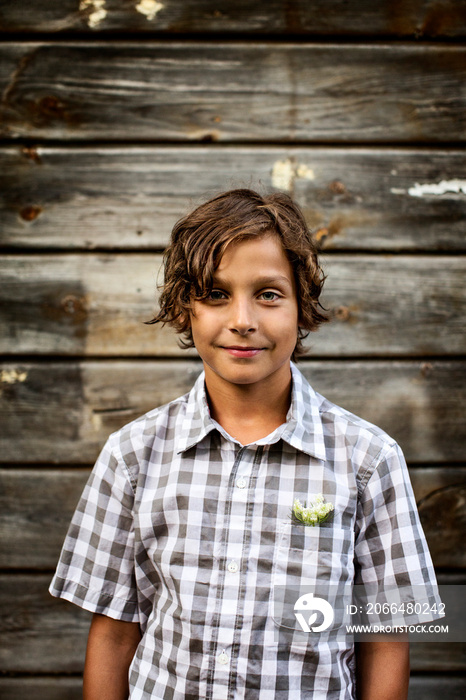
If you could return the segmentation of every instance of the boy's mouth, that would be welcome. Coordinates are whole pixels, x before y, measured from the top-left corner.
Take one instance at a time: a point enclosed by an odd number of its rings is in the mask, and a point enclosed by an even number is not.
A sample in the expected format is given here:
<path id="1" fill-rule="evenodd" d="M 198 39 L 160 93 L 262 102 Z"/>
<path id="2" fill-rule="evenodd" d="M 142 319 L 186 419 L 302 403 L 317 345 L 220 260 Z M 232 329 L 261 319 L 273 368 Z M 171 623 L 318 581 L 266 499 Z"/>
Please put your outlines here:
<path id="1" fill-rule="evenodd" d="M 236 357 L 241 357 L 245 358 L 249 357 L 253 357 L 258 354 L 264 350 L 264 348 L 253 347 L 235 346 L 223 346 L 223 349 L 232 355 Z"/>

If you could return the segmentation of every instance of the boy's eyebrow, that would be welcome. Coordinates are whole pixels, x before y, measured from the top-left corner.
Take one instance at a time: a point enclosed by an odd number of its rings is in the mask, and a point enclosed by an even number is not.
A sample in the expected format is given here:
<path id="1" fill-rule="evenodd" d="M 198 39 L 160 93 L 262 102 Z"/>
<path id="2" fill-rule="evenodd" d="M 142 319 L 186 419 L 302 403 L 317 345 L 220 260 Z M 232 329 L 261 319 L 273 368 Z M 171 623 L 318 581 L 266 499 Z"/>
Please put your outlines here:
<path id="1" fill-rule="evenodd" d="M 292 286 L 291 282 L 288 277 L 280 275 L 276 276 L 271 276 L 255 278 L 251 280 L 254 285 L 259 287 L 266 286 L 271 286 L 278 283 L 284 283 L 290 287 Z M 214 274 L 212 280 L 214 284 L 225 285 L 228 283 L 219 276 Z"/>

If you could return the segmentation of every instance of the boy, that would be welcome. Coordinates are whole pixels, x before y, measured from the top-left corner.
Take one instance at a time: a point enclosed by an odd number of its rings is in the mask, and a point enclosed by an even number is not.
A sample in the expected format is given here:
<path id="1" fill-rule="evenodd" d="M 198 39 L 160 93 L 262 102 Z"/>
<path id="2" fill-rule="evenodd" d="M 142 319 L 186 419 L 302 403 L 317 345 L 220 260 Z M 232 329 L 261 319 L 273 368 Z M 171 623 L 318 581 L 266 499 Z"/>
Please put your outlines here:
<path id="1" fill-rule="evenodd" d="M 84 700 L 208 698 L 214 700 L 324 699 L 399 700 L 406 698 L 409 672 L 408 646 L 403 636 L 358 644 L 357 665 L 354 646 L 313 634 L 301 640 L 286 636 L 286 624 L 275 615 L 273 591 L 311 581 L 346 587 L 377 582 L 401 588 L 413 599 L 413 586 L 424 585 L 429 601 L 438 601 L 433 568 L 419 521 L 403 455 L 395 442 L 378 428 L 341 409 L 314 392 L 292 361 L 303 352 L 302 339 L 326 319 L 318 302 L 324 280 L 313 243 L 301 212 L 287 195 L 277 193 L 263 197 L 250 190 L 234 190 L 214 197 L 176 224 L 165 257 L 165 281 L 156 322 L 168 323 L 184 336 L 184 346 L 197 348 L 205 369 L 189 394 L 150 412 L 112 435 L 101 453 L 73 519 L 50 591 L 93 612 L 84 676 Z M 315 496 L 332 518 L 300 512 L 318 519 L 313 527 L 300 522 L 295 500 L 305 503 Z"/>

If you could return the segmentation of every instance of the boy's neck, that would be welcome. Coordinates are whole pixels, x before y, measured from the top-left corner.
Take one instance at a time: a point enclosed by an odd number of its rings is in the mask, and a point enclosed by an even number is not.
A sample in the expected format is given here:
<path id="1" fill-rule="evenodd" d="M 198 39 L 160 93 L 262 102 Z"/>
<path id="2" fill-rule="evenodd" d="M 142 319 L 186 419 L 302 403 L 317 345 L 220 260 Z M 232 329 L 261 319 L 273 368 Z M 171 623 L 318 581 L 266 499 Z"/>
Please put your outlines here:
<path id="1" fill-rule="evenodd" d="M 291 369 L 287 372 L 283 371 L 276 377 L 267 378 L 267 381 L 250 384 L 244 384 L 238 385 L 225 381 L 206 366 L 205 369 L 207 396 L 211 415 L 230 435 L 238 440 L 243 445 L 249 444 L 266 436 L 285 422 L 291 399 Z"/>

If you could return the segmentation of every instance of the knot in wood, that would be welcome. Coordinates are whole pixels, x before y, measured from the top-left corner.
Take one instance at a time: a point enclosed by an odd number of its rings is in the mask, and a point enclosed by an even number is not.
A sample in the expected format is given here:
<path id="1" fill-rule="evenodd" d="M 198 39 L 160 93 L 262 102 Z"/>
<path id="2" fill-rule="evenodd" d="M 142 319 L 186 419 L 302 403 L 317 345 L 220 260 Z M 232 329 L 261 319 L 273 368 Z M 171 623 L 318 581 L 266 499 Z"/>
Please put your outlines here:
<path id="1" fill-rule="evenodd" d="M 43 210 L 40 206 L 34 205 L 29 205 L 24 208 L 20 211 L 20 215 L 22 219 L 29 222 L 34 220 L 41 214 Z"/>
<path id="2" fill-rule="evenodd" d="M 332 182 L 331 182 L 329 186 L 329 189 L 332 193 L 337 194 L 343 194 L 346 192 L 346 188 L 344 184 L 340 181 L 336 180 Z"/>
<path id="3" fill-rule="evenodd" d="M 345 322 L 350 320 L 351 314 L 349 307 L 343 306 L 339 306 L 334 309 L 334 316 L 337 320 Z"/>
<path id="4" fill-rule="evenodd" d="M 66 315 L 72 317 L 73 321 L 77 322 L 81 322 L 87 318 L 87 310 L 84 298 L 71 295 L 67 295 L 60 301 L 60 306 Z"/>
<path id="5" fill-rule="evenodd" d="M 39 102 L 37 106 L 39 112 L 43 115 L 52 119 L 65 119 L 66 116 L 65 111 L 65 106 L 57 97 L 53 96 L 44 96 Z"/>

